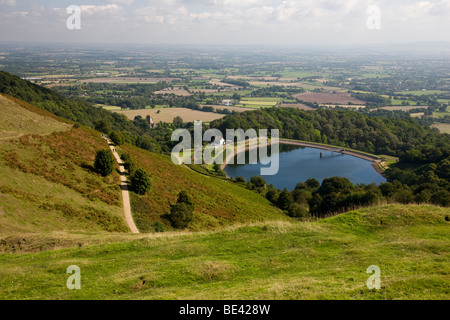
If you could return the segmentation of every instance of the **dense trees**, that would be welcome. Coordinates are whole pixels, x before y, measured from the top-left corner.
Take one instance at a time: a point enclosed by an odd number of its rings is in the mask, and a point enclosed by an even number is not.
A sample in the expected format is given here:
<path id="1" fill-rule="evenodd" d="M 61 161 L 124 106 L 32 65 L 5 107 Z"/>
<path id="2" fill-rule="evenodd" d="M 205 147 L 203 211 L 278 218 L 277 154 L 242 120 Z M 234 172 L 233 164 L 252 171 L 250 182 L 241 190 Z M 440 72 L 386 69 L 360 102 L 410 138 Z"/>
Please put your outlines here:
<path id="1" fill-rule="evenodd" d="M 70 99 L 56 92 L 24 80 L 19 77 L 6 72 L 0 71 L 0 93 L 7 94 L 37 106 L 56 115 L 96 129 L 109 136 L 113 130 L 121 133 L 125 141 L 133 144 L 141 148 L 154 152 L 169 152 L 171 129 L 162 126 L 152 130 L 148 125 L 145 120 L 139 121 L 130 121 L 123 115 L 116 113 L 97 107 L 86 101 L 81 99 Z"/>
<path id="2" fill-rule="evenodd" d="M 112 131 L 110 135 L 110 138 L 114 145 L 119 146 L 123 144 L 124 143 L 124 139 L 123 135 L 119 132 L 115 131 Z"/>
<path id="3" fill-rule="evenodd" d="M 241 128 L 245 130 L 250 128 L 257 129 L 279 129 L 281 138 L 293 139 L 332 144 L 372 153 L 401 156 L 408 151 L 414 149 L 419 145 L 434 147 L 448 147 L 450 143 L 449 137 L 435 132 L 420 125 L 414 118 L 396 118 L 371 116 L 356 112 L 341 110 L 327 110 L 323 109 L 311 112 L 290 108 L 266 108 L 268 109 L 233 114 L 212 122 L 210 127 L 217 128 L 225 133 L 227 129 L 236 129 Z"/>
<path id="4" fill-rule="evenodd" d="M 381 200 L 404 203 L 432 203 L 445 206 L 450 206 L 450 137 L 420 125 L 415 119 L 402 116 L 394 117 L 378 112 L 379 117 L 349 111 L 319 110 L 313 112 L 284 108 L 267 109 L 231 115 L 211 123 L 212 127 L 217 128 L 223 132 L 227 129 L 264 129 L 280 129 L 280 137 L 332 144 L 377 154 L 391 155 L 399 157 L 400 161 L 390 165 L 387 174 L 392 182 L 379 186 L 353 186 L 348 180 L 337 177 L 325 179 L 321 185 L 313 179 L 299 184 L 295 190 L 291 191 L 294 201 L 304 206 L 308 205 L 310 212 L 317 215 L 341 211 L 357 206 L 376 204 Z M 286 211 L 290 210 L 285 203 L 286 194 L 279 200 L 282 191 L 269 189 L 265 197 Z M 295 205 L 290 212 L 293 216 L 300 210 Z"/>

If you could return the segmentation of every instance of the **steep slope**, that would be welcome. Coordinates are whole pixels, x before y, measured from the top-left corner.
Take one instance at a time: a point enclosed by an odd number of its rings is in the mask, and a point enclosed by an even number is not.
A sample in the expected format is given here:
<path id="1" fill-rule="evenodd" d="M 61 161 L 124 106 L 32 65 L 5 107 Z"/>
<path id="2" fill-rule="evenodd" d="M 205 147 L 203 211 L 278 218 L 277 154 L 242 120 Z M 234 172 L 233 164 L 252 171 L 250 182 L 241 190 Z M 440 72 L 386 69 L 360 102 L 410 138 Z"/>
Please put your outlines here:
<path id="1" fill-rule="evenodd" d="M 31 105 L 26 105 L 27 109 L 22 107 L 23 102 L 3 96 L 8 106 L 8 113 L 1 116 L 8 120 L 3 123 L 8 129 L 16 127 L 17 139 L 0 141 L 0 195 L 2 199 L 0 207 L 0 235 L 8 235 L 35 232 L 49 232 L 57 230 L 78 231 L 88 231 L 127 232 L 128 228 L 123 224 L 122 200 L 119 175 L 116 171 L 105 179 L 94 172 L 92 167 L 97 150 L 109 147 L 98 131 L 77 125 L 68 130 L 68 124 L 60 122 L 57 117 L 52 117 L 43 110 L 41 115 L 34 113 Z M 203 176 L 184 167 L 174 165 L 169 157 L 153 153 L 128 145 L 119 149 L 131 154 L 140 168 L 144 167 L 151 175 L 153 186 L 147 197 L 132 195 L 135 219 L 142 232 L 154 231 L 153 222 L 164 221 L 168 230 L 171 226 L 160 216 L 170 211 L 170 203 L 176 202 L 177 193 L 184 189 L 190 194 L 196 205 L 195 218 L 190 230 L 205 230 L 237 223 L 270 220 L 288 220 L 284 214 L 259 195 L 227 181 Z M 34 124 L 30 129 L 25 123 L 19 125 L 11 119 L 25 118 Z M 43 134 L 25 135 L 34 129 Z"/>
<path id="2" fill-rule="evenodd" d="M 35 113 L 32 106 L 22 107 L 17 100 L 2 96 L 1 100 L 8 111 L 2 114 L 2 129 L 17 134 L 15 139 L 3 139 L 0 144 L 0 235 L 4 236 L 35 232 L 46 232 L 61 230 L 124 232 L 128 231 L 123 219 L 120 190 L 118 186 L 119 176 L 117 172 L 105 179 L 94 172 L 92 166 L 97 150 L 109 147 L 98 132 L 82 127 L 76 128 L 57 120 L 58 118 L 45 112 Z M 29 135 L 29 131 L 46 135 L 35 134 Z"/>
<path id="3" fill-rule="evenodd" d="M 430 206 L 416 206 L 392 205 L 384 207 L 363 209 L 318 222 L 268 222 L 214 232 L 187 234 L 168 233 L 155 235 L 139 235 L 133 240 L 117 239 L 117 243 L 94 245 L 87 247 L 22 255 L 0 254 L 0 299 L 227 299 L 448 299 L 450 265 L 448 209 Z M 67 279 L 66 268 L 74 264 L 80 266 L 82 277 L 81 290 L 68 290 L 65 285 Z M 381 271 L 381 290 L 369 290 L 365 284 L 370 275 L 366 271 L 370 265 L 377 265 Z"/>
<path id="4" fill-rule="evenodd" d="M 35 112 L 28 110 L 19 104 L 17 100 L 6 95 L 0 94 L 0 140 L 6 140 L 28 134 L 39 134 L 44 135 L 52 133 L 56 131 L 63 131 L 67 130 L 71 127 L 69 124 L 61 122 L 51 117 L 38 114 Z"/>
<path id="5" fill-rule="evenodd" d="M 171 226 L 160 217 L 170 211 L 170 204 L 176 203 L 178 193 L 185 190 L 195 203 L 194 221 L 190 224 L 189 229 L 193 231 L 199 231 L 226 226 L 238 223 L 244 223 L 269 220 L 288 220 L 287 216 L 259 194 L 244 188 L 230 181 L 202 175 L 193 171 L 187 167 L 173 164 L 169 156 L 152 153 L 127 144 L 118 150 L 129 154 L 138 167 L 144 168 L 149 174 L 152 181 L 152 188 L 145 196 L 131 195 L 132 208 L 135 222 L 141 231 L 153 231 L 154 222 L 164 222 L 169 230 Z"/>

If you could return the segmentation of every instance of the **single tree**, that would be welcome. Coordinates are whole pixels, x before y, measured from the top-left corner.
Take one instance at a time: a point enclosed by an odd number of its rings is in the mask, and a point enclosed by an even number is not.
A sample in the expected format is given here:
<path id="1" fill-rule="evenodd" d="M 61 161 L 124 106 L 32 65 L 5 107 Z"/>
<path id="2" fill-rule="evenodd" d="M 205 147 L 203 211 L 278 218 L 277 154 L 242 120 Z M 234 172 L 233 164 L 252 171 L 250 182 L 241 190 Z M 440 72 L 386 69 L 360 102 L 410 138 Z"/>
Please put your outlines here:
<path id="1" fill-rule="evenodd" d="M 183 123 L 183 119 L 179 116 L 176 116 L 175 118 L 174 116 L 173 123 L 175 125 L 179 125 L 180 127 Z"/>
<path id="2" fill-rule="evenodd" d="M 140 195 L 144 195 L 151 187 L 151 182 L 149 177 L 147 173 L 144 169 L 140 168 L 135 171 L 135 172 L 131 179 L 131 187 L 136 193 Z"/>
<path id="3" fill-rule="evenodd" d="M 114 168 L 114 159 L 112 154 L 110 150 L 106 149 L 97 152 L 94 165 L 95 171 L 105 177 L 109 175 L 113 172 Z"/>

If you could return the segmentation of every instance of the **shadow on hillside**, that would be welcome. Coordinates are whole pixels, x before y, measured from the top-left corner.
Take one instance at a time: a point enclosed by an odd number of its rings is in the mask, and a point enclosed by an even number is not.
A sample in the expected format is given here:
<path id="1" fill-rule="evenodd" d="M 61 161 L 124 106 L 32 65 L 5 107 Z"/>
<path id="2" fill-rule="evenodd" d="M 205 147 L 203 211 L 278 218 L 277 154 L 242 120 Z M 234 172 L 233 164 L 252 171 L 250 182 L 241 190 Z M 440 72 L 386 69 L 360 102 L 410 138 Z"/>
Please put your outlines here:
<path id="1" fill-rule="evenodd" d="M 91 173 L 96 173 L 96 171 L 94 167 L 94 166 L 91 165 L 87 163 L 83 163 L 82 165 L 81 163 L 81 167 Z"/>

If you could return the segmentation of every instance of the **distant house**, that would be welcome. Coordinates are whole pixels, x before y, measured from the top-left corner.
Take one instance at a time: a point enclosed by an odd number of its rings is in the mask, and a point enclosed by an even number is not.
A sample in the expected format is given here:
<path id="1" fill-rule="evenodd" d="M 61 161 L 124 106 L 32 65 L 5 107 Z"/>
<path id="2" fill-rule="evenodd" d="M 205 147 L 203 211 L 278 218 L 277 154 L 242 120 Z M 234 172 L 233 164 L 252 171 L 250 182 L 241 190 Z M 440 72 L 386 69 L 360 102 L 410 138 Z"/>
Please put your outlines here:
<path id="1" fill-rule="evenodd" d="M 233 104 L 231 99 L 225 99 L 223 100 L 222 101 L 222 105 L 227 106 L 232 106 Z"/>
<path id="2" fill-rule="evenodd" d="M 156 128 L 157 126 L 152 117 L 151 114 L 148 114 L 146 117 L 146 119 L 151 129 L 152 128 Z"/>
<path id="3" fill-rule="evenodd" d="M 209 145 L 215 148 L 216 149 L 221 146 L 225 145 L 226 143 L 226 142 L 222 137 L 216 136 L 214 137 L 214 141 Z"/>

